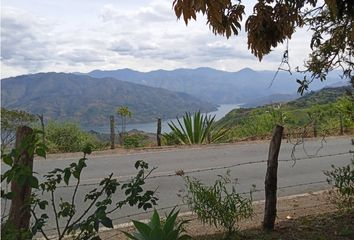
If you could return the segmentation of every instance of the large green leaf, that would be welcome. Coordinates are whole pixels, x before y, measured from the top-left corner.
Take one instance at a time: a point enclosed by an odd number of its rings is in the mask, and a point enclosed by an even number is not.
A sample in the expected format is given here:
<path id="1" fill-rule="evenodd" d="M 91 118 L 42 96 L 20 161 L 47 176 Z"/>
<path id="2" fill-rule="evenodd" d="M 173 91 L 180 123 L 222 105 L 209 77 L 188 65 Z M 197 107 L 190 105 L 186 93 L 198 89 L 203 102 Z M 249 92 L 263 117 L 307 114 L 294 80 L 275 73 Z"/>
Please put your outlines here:
<path id="1" fill-rule="evenodd" d="M 152 230 L 149 225 L 138 221 L 134 221 L 134 220 L 132 221 L 135 227 L 139 232 L 141 234 L 143 238 L 148 239 L 149 236 Z"/>

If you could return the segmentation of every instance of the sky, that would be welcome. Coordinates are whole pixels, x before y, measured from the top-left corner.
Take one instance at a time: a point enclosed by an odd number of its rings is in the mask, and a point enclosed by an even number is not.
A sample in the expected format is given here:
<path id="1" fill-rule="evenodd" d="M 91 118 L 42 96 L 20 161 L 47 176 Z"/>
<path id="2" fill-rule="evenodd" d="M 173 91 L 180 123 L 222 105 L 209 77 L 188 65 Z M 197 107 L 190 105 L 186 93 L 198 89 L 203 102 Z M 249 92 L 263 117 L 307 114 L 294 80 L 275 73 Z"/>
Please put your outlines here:
<path id="1" fill-rule="evenodd" d="M 182 20 L 178 21 L 172 8 L 172 0 L 27 0 L 2 0 L 1 5 L 1 78 L 39 72 L 87 72 L 97 69 L 108 70 L 129 68 L 140 71 L 149 71 L 159 69 L 166 69 L 208 67 L 229 71 L 237 71 L 243 68 L 247 67 L 257 70 L 277 70 L 286 46 L 281 44 L 260 62 L 250 52 L 247 47 L 246 33 L 242 31 L 239 36 L 228 38 L 214 35 L 206 24 L 205 17 L 198 15 L 196 21 L 190 22 L 187 27 Z M 289 42 L 290 67 L 302 66 L 309 52 L 310 33 L 305 29 L 299 29 Z M 244 0 L 247 14 L 252 13 L 252 6 L 255 0 Z"/>

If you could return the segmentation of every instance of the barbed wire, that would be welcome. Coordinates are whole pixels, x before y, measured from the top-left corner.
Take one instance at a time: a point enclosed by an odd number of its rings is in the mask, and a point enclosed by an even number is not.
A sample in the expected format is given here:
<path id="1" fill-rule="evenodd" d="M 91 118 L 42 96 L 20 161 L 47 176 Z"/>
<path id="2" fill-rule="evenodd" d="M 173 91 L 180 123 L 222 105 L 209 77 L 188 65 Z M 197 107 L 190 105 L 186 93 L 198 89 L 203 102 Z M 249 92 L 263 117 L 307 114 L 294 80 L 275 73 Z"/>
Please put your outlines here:
<path id="1" fill-rule="evenodd" d="M 227 169 L 236 168 L 234 167 L 249 165 L 265 163 L 269 160 L 259 160 L 257 161 L 252 161 L 241 163 L 237 163 L 229 165 L 213 167 L 188 170 L 184 171 L 182 169 L 184 175 L 188 175 L 188 174 L 204 172 L 220 170 Z M 346 152 L 342 152 L 330 154 L 320 155 L 311 155 L 304 157 L 299 157 L 288 159 L 279 159 L 278 162 L 284 162 L 303 161 L 305 160 L 321 158 L 338 156 L 350 154 L 352 153 L 352 151 L 348 151 Z M 175 173 L 182 170 L 177 170 L 178 171 L 157 175 L 152 175 L 147 178 L 148 179 L 153 179 L 167 177 L 178 177 L 180 176 Z M 94 183 L 83 183 L 78 186 L 90 186 L 99 185 L 99 181 Z M 71 188 L 77 186 L 75 185 L 59 185 L 61 186 L 57 186 L 57 188 Z M 129 180 L 130 179 L 121 181 L 121 183 L 125 183 L 131 181 Z M 118 180 L 122 177 L 117 177 L 115 178 L 111 178 L 114 179 Z"/>

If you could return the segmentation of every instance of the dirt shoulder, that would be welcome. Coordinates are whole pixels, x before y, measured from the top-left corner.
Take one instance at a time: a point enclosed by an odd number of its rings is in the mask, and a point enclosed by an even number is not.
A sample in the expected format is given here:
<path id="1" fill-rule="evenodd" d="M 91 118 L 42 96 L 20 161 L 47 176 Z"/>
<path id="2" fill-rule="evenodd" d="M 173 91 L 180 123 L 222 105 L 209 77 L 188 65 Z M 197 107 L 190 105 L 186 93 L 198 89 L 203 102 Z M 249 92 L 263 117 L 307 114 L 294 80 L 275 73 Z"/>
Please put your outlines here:
<path id="1" fill-rule="evenodd" d="M 305 216 L 313 216 L 326 213 L 331 213 L 337 210 L 329 201 L 329 191 L 318 191 L 320 192 L 309 193 L 278 198 L 277 210 L 276 229 L 282 227 L 284 222 L 294 221 L 295 220 Z M 180 218 L 192 220 L 190 221 L 186 229 L 188 233 L 194 237 L 198 237 L 198 239 L 210 239 L 210 235 L 221 234 L 221 230 L 209 225 L 204 225 L 198 220 L 194 214 L 190 213 Z M 251 220 L 247 220 L 240 222 L 239 226 L 241 230 L 261 227 L 263 216 L 264 201 L 258 201 L 254 203 L 255 211 L 255 215 Z M 106 240 L 111 239 L 125 239 L 125 236 L 119 231 L 122 230 L 130 232 L 135 230 L 133 227 L 123 227 L 120 225 L 114 227 L 116 229 L 104 231 L 100 234 L 101 238 Z"/>

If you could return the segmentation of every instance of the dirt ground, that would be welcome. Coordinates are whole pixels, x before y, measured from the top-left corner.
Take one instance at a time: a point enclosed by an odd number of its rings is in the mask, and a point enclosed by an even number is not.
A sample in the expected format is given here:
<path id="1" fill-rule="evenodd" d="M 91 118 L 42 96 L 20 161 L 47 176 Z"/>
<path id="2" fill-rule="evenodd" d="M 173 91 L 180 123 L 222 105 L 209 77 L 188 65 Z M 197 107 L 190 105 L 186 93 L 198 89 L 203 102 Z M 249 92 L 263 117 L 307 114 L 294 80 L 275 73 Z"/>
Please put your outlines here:
<path id="1" fill-rule="evenodd" d="M 331 213 L 336 211 L 335 205 L 330 204 L 328 191 L 320 191 L 318 192 L 310 193 L 278 198 L 277 209 L 276 229 L 283 228 L 284 222 L 295 221 L 295 220 L 305 216 L 313 216 L 326 213 Z M 180 218 L 191 220 L 186 227 L 187 232 L 198 239 L 213 239 L 212 235 L 218 235 L 222 234 L 222 230 L 211 226 L 202 224 L 196 217 L 196 215 L 190 213 Z M 258 201 L 254 203 L 255 211 L 255 216 L 251 219 L 240 222 L 239 226 L 240 230 L 256 228 L 260 227 L 263 219 L 263 213 L 264 201 Z M 103 240 L 113 239 L 126 239 L 124 235 L 119 231 L 123 230 L 129 232 L 134 231 L 134 227 L 128 227 L 122 228 L 117 225 L 117 229 L 104 231 L 100 235 Z M 215 239 L 221 239 L 220 237 Z"/>

